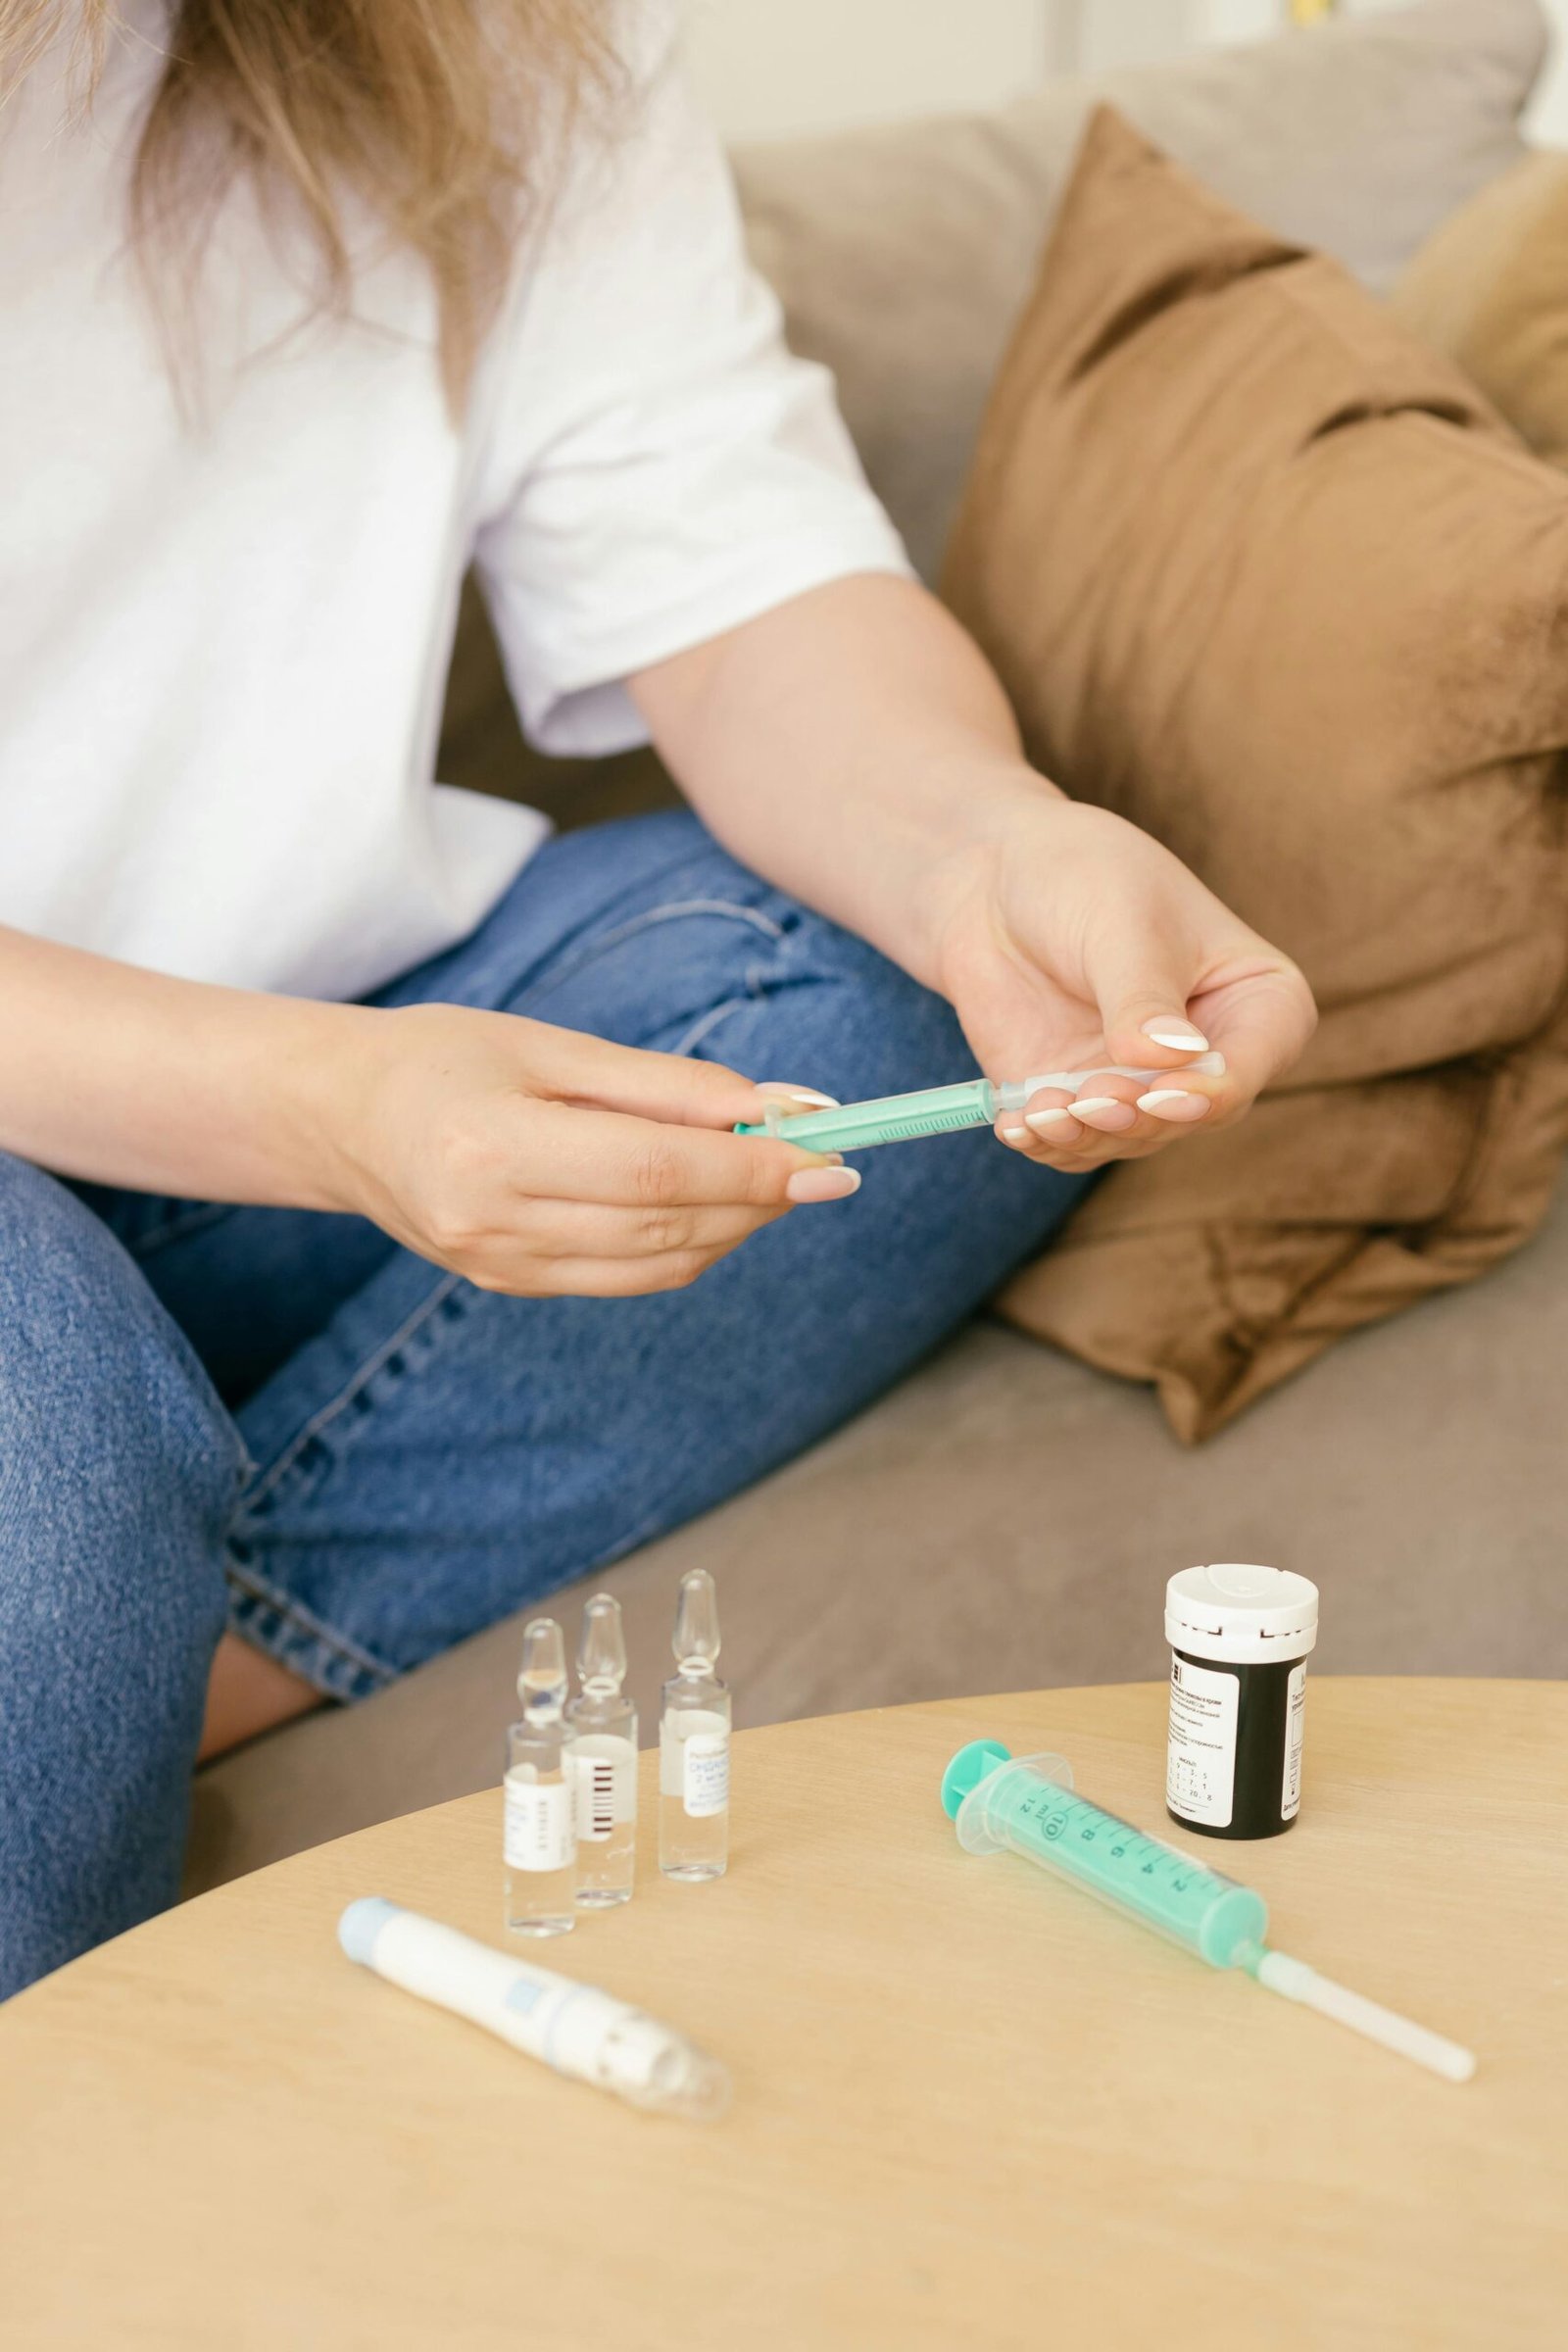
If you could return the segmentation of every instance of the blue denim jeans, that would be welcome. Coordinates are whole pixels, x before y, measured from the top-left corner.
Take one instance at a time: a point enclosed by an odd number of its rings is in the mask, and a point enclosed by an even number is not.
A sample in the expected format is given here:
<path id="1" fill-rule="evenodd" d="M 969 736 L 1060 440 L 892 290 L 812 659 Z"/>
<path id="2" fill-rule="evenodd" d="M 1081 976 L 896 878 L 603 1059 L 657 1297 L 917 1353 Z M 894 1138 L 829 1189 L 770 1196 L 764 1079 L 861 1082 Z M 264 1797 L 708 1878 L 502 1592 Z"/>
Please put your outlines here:
<path id="1" fill-rule="evenodd" d="M 899 1378 L 1054 1231 L 1081 1186 L 1019 1161 L 982 1131 L 875 1154 L 851 1201 L 802 1209 L 757 1236 L 690 1290 L 625 1301 L 512 1299 L 474 1290 L 354 1217 L 176 1201 L 65 1184 L 0 1153 L 0 1994 L 174 1899 L 207 1674 L 224 1622 L 337 1700 L 356 1700 L 474 1632 L 699 1513 L 812 1443 Z M 380 992 L 380 1004 L 442 1001 L 510 1010 L 640 1047 L 723 1059 L 756 1078 L 789 1078 L 850 1100 L 966 1076 L 974 1068 L 951 1010 L 867 948 L 736 865 L 689 815 L 675 812 L 553 840 L 470 940 Z"/>

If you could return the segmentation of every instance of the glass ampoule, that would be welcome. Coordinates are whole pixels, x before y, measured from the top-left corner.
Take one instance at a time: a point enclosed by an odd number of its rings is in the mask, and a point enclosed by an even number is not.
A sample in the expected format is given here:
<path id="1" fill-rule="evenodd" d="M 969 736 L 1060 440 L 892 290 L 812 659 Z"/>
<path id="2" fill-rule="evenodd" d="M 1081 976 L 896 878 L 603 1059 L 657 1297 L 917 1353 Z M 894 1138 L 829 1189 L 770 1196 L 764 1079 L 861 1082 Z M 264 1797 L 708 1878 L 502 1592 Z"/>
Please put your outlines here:
<path id="1" fill-rule="evenodd" d="M 672 1646 L 678 1673 L 663 1685 L 660 1743 L 660 1867 L 664 1874 L 683 1881 L 708 1881 L 723 1875 L 728 1859 L 731 1694 L 713 1671 L 721 1643 L 713 1580 L 707 1570 L 692 1570 L 681 1581 Z"/>
<path id="2" fill-rule="evenodd" d="M 506 1871 L 506 1927 L 512 1935 L 543 1936 L 567 1932 L 574 1926 L 577 1871 L 574 1790 L 566 1772 L 564 1710 L 568 1686 L 562 1629 L 552 1618 L 530 1620 L 524 1631 L 522 1663 L 517 1685 L 523 1718 L 510 1727 L 504 1796 L 504 1851 Z"/>
<path id="3" fill-rule="evenodd" d="M 566 1704 L 567 1764 L 575 1786 L 578 1864 L 576 1902 L 581 1907 L 604 1907 L 630 1900 L 634 1881 L 637 1800 L 637 1712 L 622 1689 L 628 1668 L 621 1609 L 615 1597 L 602 1592 L 586 1602 L 578 1654 L 579 1692 Z"/>

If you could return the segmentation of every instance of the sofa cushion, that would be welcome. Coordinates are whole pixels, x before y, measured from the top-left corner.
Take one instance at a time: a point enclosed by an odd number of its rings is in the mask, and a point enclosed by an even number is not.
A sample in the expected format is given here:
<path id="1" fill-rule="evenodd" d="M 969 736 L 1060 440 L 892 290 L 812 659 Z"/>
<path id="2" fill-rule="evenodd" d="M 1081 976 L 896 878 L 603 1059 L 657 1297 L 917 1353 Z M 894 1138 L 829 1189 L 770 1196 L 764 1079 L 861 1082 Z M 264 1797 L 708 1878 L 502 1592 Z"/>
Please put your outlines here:
<path id="1" fill-rule="evenodd" d="M 1568 468 L 1568 154 L 1545 152 L 1531 156 L 1486 187 L 1434 234 L 1400 279 L 1392 298 L 1396 317 L 1422 339 L 1457 362 L 1534 450 L 1551 463 Z"/>
<path id="2" fill-rule="evenodd" d="M 1004 111 L 745 149 L 734 160 L 754 256 L 783 297 L 791 344 L 835 369 L 845 413 L 870 476 L 925 576 L 935 577 L 991 383 L 1087 120 L 1097 102 L 1107 99 L 1188 169 L 1289 239 L 1327 250 L 1383 292 L 1439 223 L 1524 152 L 1517 122 L 1544 56 L 1545 26 L 1536 0 L 1425 0 L 1427 4 L 1234 49 L 1200 50 L 1170 65 L 1052 83 Z"/>
<path id="3" fill-rule="evenodd" d="M 1246 1123 L 1115 1171 L 1078 1214 L 1061 1245 L 1014 1285 L 1008 1306 L 1031 1327 L 1112 1370 L 1156 1380 L 1180 1434 L 1201 1436 L 1348 1328 L 1479 1269 L 1528 1235 L 1544 1211 L 1568 1121 L 1568 872 L 1563 791 L 1568 731 L 1568 481 L 1529 457 L 1449 364 L 1422 350 L 1337 265 L 1285 243 L 1204 190 L 1109 111 L 1098 115 L 990 410 L 946 577 L 951 601 L 998 664 L 1037 762 L 1069 790 L 1150 830 L 1308 973 L 1324 1017 L 1305 1060 Z"/>

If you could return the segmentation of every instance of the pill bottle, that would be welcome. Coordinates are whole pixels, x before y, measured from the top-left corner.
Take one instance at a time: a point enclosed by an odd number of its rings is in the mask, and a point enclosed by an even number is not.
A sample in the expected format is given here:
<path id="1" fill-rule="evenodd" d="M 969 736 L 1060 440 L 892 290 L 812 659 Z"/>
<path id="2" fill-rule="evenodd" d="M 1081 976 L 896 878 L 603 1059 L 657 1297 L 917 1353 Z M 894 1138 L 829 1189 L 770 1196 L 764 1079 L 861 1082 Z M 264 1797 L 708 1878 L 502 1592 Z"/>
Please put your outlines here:
<path id="1" fill-rule="evenodd" d="M 1168 1814 L 1186 1827 L 1216 1837 L 1252 1839 L 1281 1834 L 1296 1820 L 1300 1800 L 1306 1659 L 1317 1639 L 1318 1589 L 1305 1577 L 1260 1564 L 1221 1563 L 1181 1570 L 1167 1584 L 1165 1629 L 1172 1650 L 1166 1793 Z"/>

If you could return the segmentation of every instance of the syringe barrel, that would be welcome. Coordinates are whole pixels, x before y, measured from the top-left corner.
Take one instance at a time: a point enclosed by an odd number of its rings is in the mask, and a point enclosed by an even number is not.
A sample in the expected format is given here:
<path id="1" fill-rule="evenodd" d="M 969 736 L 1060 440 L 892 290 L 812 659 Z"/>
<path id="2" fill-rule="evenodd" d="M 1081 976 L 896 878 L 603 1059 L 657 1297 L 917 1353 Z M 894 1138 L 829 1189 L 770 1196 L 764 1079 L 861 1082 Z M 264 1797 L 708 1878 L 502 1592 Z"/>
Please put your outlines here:
<path id="1" fill-rule="evenodd" d="M 1245 1965 L 1266 1938 L 1267 1911 L 1261 1896 L 1100 1808 L 1075 1791 L 1070 1764 L 1056 1754 L 1014 1759 L 1001 1742 L 977 1740 L 954 1757 L 943 1783 L 943 1800 L 966 1850 L 977 1855 L 1006 1850 L 1044 1868 L 1127 1914 L 1216 1968 Z"/>
<path id="2" fill-rule="evenodd" d="M 770 1104 L 763 1125 L 740 1125 L 734 1132 L 744 1135 L 768 1135 L 815 1152 L 847 1152 L 987 1125 L 996 1116 L 996 1096 L 989 1080 L 983 1079 L 811 1112 L 790 1112 L 784 1103 Z"/>

